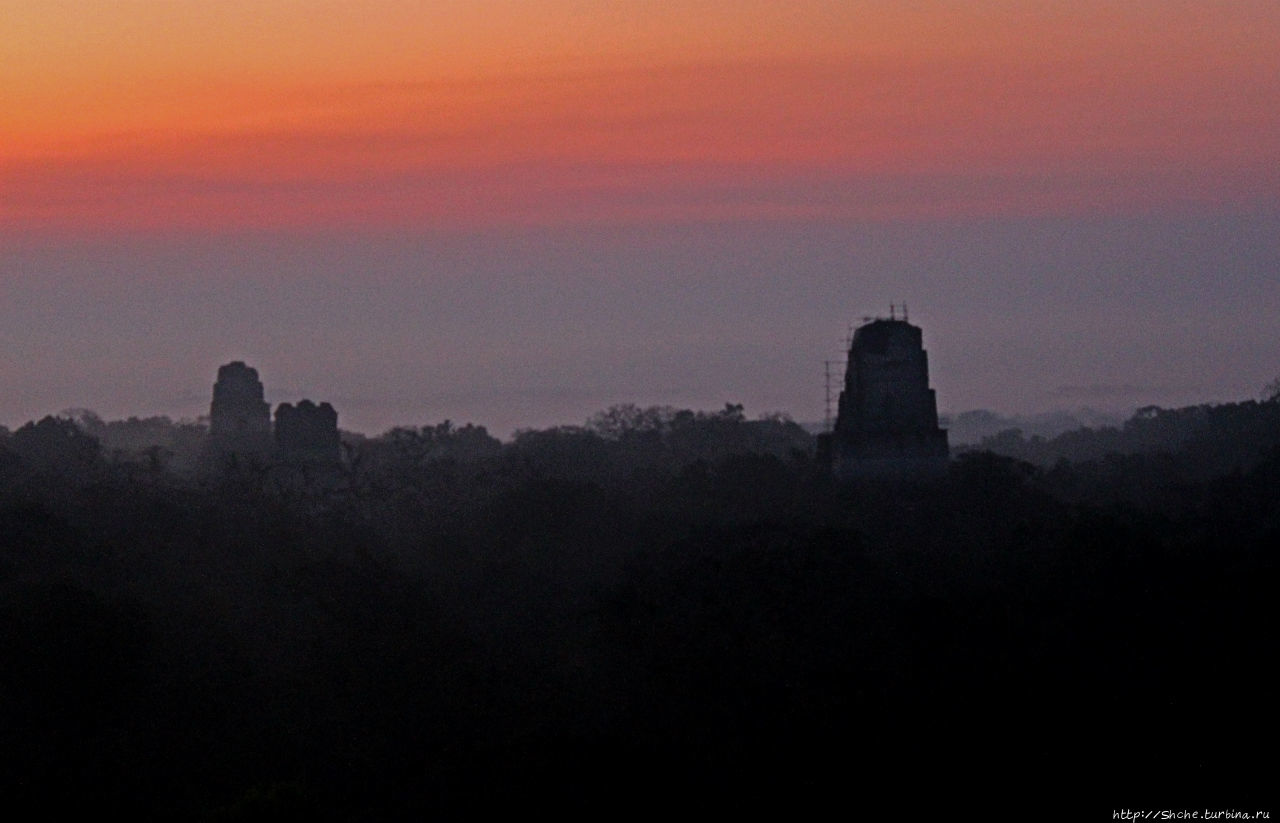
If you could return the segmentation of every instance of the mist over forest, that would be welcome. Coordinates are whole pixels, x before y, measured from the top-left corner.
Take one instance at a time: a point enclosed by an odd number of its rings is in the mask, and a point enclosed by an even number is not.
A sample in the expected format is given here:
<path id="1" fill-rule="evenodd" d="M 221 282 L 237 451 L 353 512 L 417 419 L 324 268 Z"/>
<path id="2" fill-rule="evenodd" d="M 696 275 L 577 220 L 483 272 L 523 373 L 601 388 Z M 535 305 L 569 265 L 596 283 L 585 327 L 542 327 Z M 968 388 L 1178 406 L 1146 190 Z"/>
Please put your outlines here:
<path id="1" fill-rule="evenodd" d="M 145 820 L 390 820 L 533 809 L 598 816 L 644 811 L 811 813 L 833 802 L 868 814 L 880 808 L 1011 810 L 1026 793 L 1100 815 L 1124 806 L 1266 808 L 1274 785 L 1272 634 L 1280 501 L 1280 399 L 1141 411 L 1119 424 L 1042 437 L 1010 429 L 955 450 L 945 477 L 837 482 L 815 454 L 815 436 L 781 414 L 756 419 L 736 403 L 715 411 L 615 405 L 580 425 L 523 430 L 504 443 L 479 426 L 447 422 L 342 439 L 339 461 L 241 460 L 201 464 L 205 426 L 159 418 L 106 421 L 83 409 L 0 432 L 0 645 L 5 799 L 55 815 L 117 811 Z"/>

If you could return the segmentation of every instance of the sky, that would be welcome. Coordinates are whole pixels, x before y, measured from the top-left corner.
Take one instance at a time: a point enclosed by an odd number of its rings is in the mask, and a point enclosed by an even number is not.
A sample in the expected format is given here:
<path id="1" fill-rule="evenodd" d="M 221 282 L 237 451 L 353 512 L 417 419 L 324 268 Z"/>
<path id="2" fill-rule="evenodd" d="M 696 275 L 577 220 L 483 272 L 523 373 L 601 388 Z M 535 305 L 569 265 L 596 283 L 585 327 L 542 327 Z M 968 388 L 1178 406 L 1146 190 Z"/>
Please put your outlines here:
<path id="1" fill-rule="evenodd" d="M 783 411 L 802 421 L 824 416 L 824 361 L 838 360 L 850 325 L 905 301 L 923 332 L 942 411 L 989 408 L 1012 413 L 1244 400 L 1280 374 L 1280 4 L 1270 0 L 917 0 L 667 0 L 659 2 L 340 0 L 115 0 L 111 2 L 0 0 L 0 425 L 85 406 L 105 416 L 205 414 L 217 365 L 240 358 L 260 369 L 271 401 L 330 400 L 343 427 L 375 433 L 395 424 L 474 421 L 505 437 L 517 428 L 579 422 L 613 403 L 713 408 L 740 401 L 750 414 Z"/>

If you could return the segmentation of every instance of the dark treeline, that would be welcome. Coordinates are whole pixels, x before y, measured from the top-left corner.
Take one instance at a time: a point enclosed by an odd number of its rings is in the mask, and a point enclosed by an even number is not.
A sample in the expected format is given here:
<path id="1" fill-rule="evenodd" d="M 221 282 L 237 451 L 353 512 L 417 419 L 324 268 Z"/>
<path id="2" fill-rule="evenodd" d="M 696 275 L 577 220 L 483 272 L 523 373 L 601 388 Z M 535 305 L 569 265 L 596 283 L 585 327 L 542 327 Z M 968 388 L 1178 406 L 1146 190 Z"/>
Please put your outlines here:
<path id="1" fill-rule="evenodd" d="M 582 426 L 523 432 L 504 444 L 477 426 L 445 424 L 347 440 L 341 466 L 230 465 L 215 473 L 191 472 L 200 429 L 168 422 L 49 418 L 0 435 L 0 781 L 9 807 L 35 806 L 47 817 L 122 809 L 134 818 L 206 820 L 382 820 L 506 810 L 593 814 L 803 810 L 830 802 L 852 816 L 886 808 L 910 818 L 923 807 L 1001 815 L 1077 808 L 1098 820 L 1115 808 L 1266 808 L 1275 773 L 1272 621 L 1280 524 L 1280 402 L 1142 412 L 1122 428 L 1035 442 L 1008 435 L 955 459 L 947 478 L 927 483 L 833 484 L 803 429 L 782 417 L 749 421 L 739 405 L 712 413 L 616 406 Z"/>

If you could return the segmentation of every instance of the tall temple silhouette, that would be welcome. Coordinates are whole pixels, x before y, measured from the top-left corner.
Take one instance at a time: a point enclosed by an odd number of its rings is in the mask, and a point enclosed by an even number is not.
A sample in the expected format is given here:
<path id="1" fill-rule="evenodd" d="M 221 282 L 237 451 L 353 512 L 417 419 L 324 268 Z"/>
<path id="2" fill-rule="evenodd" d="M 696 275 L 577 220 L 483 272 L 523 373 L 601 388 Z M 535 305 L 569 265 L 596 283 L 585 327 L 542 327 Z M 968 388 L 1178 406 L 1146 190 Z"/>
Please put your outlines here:
<path id="1" fill-rule="evenodd" d="M 268 455 L 273 447 L 270 408 L 264 397 L 264 388 L 257 371 L 239 360 L 219 367 L 213 390 L 213 397 L 210 409 L 210 449 L 214 456 L 227 456 L 256 457 Z"/>
<path id="2" fill-rule="evenodd" d="M 826 447 L 836 476 L 844 478 L 893 475 L 910 476 L 936 474 L 944 471 L 950 458 L 946 431 L 939 427 L 935 392 L 929 387 L 927 355 L 922 343 L 922 329 L 897 316 L 892 308 L 890 319 L 876 318 L 858 328 L 851 338 L 843 387 L 839 397 L 837 418 Z"/>

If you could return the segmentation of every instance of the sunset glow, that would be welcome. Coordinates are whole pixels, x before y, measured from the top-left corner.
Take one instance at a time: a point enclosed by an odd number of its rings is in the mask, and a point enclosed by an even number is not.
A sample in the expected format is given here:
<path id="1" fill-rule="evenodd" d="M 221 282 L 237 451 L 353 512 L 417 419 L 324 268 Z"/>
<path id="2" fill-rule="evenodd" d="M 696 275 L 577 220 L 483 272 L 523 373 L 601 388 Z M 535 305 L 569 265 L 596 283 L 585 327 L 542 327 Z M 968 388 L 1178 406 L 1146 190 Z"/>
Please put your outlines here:
<path id="1" fill-rule="evenodd" d="M 1120 414 L 1145 405 L 1245 398 L 1275 378 L 1280 314 L 1280 4 L 1272 0 L 630 0 L 0 0 L 0 348 L 0 425 L 10 427 L 68 407 L 89 406 L 105 416 L 152 412 L 187 418 L 206 413 L 212 369 L 238 359 L 260 368 L 270 393 L 332 400 L 345 428 L 373 432 L 402 423 L 474 420 L 498 432 L 577 421 L 616 402 L 717 409 L 729 402 L 823 420 L 823 361 L 838 356 L 850 321 L 905 300 L 925 328 L 940 410 L 1039 411 L 1107 402 Z"/>
<path id="2" fill-rule="evenodd" d="M 132 0 L 112 3 L 0 2 L 6 32 L 0 47 L 0 226 L 11 228 L 383 227 L 798 217 L 875 218 L 1118 212 L 1272 200 L 1279 189 L 1280 7 L 1271 2 L 945 3 L 925 14 L 888 2 L 601 4 L 570 2 L 189 2 Z"/>

